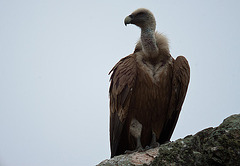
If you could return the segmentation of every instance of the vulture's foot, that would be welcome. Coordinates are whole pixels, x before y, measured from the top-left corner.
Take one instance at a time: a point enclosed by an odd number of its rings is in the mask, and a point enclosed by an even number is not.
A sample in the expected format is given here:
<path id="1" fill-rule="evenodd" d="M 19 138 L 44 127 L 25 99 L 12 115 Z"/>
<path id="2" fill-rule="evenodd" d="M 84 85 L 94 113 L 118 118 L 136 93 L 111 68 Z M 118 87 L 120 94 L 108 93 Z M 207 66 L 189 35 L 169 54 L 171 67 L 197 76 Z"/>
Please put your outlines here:
<path id="1" fill-rule="evenodd" d="M 146 146 L 144 150 L 146 151 L 147 150 L 158 147 L 161 145 L 157 142 L 154 143 L 151 143 L 150 146 Z"/>
<path id="2" fill-rule="evenodd" d="M 145 150 L 150 150 L 148 149 L 159 147 L 160 145 L 156 140 L 156 136 L 155 132 L 152 132 L 152 139 L 150 145 L 151 146 L 147 146 L 146 145 Z"/>
<path id="3" fill-rule="evenodd" d="M 150 146 L 151 148 L 155 148 L 160 146 L 161 145 L 157 142 L 152 142 Z"/>
<path id="4" fill-rule="evenodd" d="M 146 150 L 141 147 L 138 147 L 134 150 L 127 150 L 126 149 L 125 154 L 131 154 L 135 152 L 144 152 L 142 151 Z"/>
<path id="5" fill-rule="evenodd" d="M 143 152 L 145 150 L 142 146 L 140 139 L 140 137 L 138 137 L 136 141 L 137 141 L 137 145 L 135 149 L 135 150 L 130 151 L 132 150 L 127 150 L 126 149 L 125 154 L 130 154 L 136 152 Z"/>

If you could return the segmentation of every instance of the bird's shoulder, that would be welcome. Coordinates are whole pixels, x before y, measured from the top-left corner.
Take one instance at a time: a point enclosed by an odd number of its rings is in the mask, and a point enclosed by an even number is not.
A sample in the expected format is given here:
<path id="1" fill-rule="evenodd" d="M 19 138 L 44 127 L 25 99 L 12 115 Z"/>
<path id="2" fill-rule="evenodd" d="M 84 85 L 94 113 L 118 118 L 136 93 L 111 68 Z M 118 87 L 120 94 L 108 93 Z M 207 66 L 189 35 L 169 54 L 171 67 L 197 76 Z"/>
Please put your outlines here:
<path id="1" fill-rule="evenodd" d="M 109 73 L 111 75 L 110 79 L 111 83 L 110 91 L 114 92 L 118 94 L 122 92 L 126 85 L 129 88 L 133 86 L 135 80 L 136 74 L 136 70 L 137 66 L 136 61 L 136 56 L 135 54 L 131 54 L 123 58 L 113 67 Z"/>
<path id="2" fill-rule="evenodd" d="M 186 83 L 184 84 L 187 84 L 188 85 L 190 77 L 190 68 L 189 64 L 187 60 L 184 56 L 178 56 L 174 62 L 174 75 L 178 78 L 176 79 L 180 79 Z"/>

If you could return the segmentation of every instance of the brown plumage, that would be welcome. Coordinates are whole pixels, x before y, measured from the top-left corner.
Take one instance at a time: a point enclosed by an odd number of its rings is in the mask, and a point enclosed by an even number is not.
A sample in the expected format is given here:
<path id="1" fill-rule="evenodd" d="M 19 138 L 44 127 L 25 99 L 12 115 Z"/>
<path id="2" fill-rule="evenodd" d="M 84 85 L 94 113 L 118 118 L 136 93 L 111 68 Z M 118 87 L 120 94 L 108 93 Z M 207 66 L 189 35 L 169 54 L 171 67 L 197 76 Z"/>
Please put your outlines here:
<path id="1" fill-rule="evenodd" d="M 111 157 L 122 154 L 127 150 L 140 150 L 147 146 L 154 147 L 165 142 L 170 140 L 172 134 L 178 119 L 181 108 L 184 101 L 188 86 L 190 77 L 190 69 L 187 60 L 182 56 L 177 57 L 175 61 L 169 53 L 168 43 L 167 39 L 161 34 L 155 32 L 156 23 L 153 15 L 148 9 L 138 9 L 125 18 L 125 24 L 134 24 L 141 28 L 141 37 L 135 48 L 134 53 L 120 60 L 113 68 L 110 72 L 111 74 L 111 82 L 109 91 L 110 95 L 110 135 Z"/>

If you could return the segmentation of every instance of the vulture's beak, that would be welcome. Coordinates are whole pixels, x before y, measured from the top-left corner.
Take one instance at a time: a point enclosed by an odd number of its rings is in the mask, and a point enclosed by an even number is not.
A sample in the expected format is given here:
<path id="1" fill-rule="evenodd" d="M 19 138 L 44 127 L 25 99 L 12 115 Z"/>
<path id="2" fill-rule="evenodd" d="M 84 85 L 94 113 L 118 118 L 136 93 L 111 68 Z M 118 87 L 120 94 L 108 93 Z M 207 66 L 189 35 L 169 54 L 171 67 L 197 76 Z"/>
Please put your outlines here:
<path id="1" fill-rule="evenodd" d="M 124 20 L 125 27 L 126 26 L 128 25 L 126 24 L 131 24 L 132 19 L 132 15 L 127 16 Z"/>

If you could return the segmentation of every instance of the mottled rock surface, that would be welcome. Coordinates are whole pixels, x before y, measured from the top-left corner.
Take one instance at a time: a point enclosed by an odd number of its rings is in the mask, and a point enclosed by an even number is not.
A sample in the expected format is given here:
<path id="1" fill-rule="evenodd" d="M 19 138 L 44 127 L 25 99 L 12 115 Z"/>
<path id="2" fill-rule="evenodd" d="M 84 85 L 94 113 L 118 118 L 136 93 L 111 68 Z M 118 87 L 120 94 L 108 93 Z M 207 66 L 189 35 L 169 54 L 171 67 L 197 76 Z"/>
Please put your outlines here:
<path id="1" fill-rule="evenodd" d="M 160 147 L 148 150 L 148 151 L 136 153 L 117 156 L 111 159 L 102 161 L 98 166 L 111 166 L 115 165 L 122 166 L 145 165 L 158 166 L 158 165 L 165 166 L 184 166 L 188 165 L 199 166 L 223 166 L 227 165 L 232 166 L 240 166 L 240 114 L 236 114 L 238 115 L 233 115 L 225 119 L 222 124 L 215 128 L 208 128 L 201 131 L 194 135 L 186 136 L 185 138 L 176 140 L 176 141 L 161 145 Z"/>

